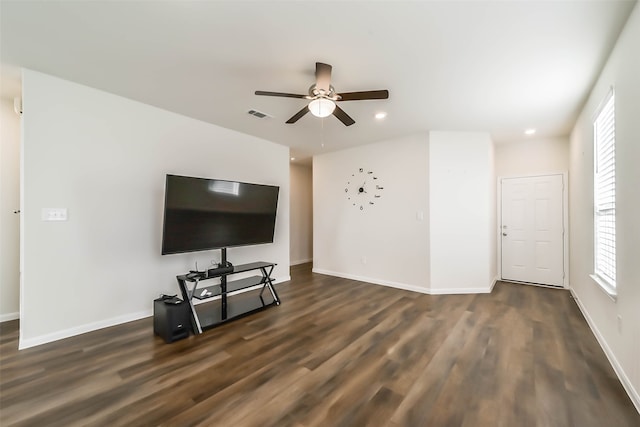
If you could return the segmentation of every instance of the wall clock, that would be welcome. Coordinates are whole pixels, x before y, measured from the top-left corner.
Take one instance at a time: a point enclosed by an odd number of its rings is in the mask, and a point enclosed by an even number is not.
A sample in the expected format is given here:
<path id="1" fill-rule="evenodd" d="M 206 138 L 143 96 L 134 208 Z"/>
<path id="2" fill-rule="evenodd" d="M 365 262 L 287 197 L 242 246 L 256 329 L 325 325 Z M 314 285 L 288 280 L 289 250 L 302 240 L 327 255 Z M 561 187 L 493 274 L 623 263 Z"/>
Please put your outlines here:
<path id="1" fill-rule="evenodd" d="M 384 188 L 380 185 L 380 181 L 377 175 L 372 171 L 359 168 L 356 172 L 351 175 L 344 190 L 348 200 L 353 204 L 351 205 L 363 211 L 365 207 L 369 207 L 377 203 L 377 199 L 381 197 L 381 193 Z"/>

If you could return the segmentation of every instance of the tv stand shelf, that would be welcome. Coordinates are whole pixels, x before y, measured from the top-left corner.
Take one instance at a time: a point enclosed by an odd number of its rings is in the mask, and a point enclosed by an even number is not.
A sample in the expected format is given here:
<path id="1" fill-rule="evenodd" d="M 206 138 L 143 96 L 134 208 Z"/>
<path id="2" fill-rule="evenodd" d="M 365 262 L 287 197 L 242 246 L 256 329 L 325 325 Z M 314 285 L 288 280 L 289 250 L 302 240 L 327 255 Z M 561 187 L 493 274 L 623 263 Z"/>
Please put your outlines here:
<path id="1" fill-rule="evenodd" d="M 276 263 L 260 262 L 246 264 L 233 266 L 232 270 L 226 273 L 209 276 L 190 277 L 186 275 L 177 276 L 178 284 L 184 301 L 188 302 L 194 334 L 199 334 L 206 330 L 227 322 L 281 303 L 273 285 L 271 274 Z M 227 276 L 257 270 L 262 274 L 227 282 Z M 220 283 L 215 284 L 204 287 L 198 287 L 199 282 L 219 277 Z M 212 300 L 195 306 L 193 299 L 202 300 Z M 243 290 L 248 291 L 239 293 Z"/>
<path id="2" fill-rule="evenodd" d="M 258 276 L 254 276 L 246 278 L 227 282 L 227 294 L 237 291 L 260 285 L 265 283 L 264 277 Z M 221 283 L 200 288 L 199 287 L 192 297 L 199 300 L 205 300 L 222 295 Z"/>

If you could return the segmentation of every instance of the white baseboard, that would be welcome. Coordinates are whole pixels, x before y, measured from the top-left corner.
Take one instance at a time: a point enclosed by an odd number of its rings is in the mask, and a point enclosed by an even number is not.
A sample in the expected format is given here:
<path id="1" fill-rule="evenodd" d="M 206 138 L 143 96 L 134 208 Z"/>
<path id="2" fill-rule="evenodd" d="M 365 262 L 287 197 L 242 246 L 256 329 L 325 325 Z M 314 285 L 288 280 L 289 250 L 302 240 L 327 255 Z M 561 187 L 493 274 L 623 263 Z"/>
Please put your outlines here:
<path id="1" fill-rule="evenodd" d="M 19 312 L 16 312 L 12 313 L 0 314 L 0 323 L 2 322 L 14 320 L 19 319 Z"/>
<path id="2" fill-rule="evenodd" d="M 368 277 L 361 276 L 349 274 L 322 269 L 314 268 L 313 267 L 312 272 L 322 274 L 353 280 L 355 280 L 373 284 L 391 287 L 399 289 L 422 293 L 428 293 L 428 289 L 421 287 L 413 285 L 406 284 L 398 282 L 389 281 L 385 281 Z"/>
<path id="3" fill-rule="evenodd" d="M 152 316 L 153 313 L 151 309 L 129 314 L 128 314 L 105 320 L 91 323 L 31 338 L 24 339 L 20 336 L 18 349 L 20 350 L 36 346 L 93 331 Z M 273 280 L 273 284 L 277 284 L 291 280 L 290 276 L 285 276 Z M 241 290 L 232 294 L 240 293 L 254 289 L 258 289 L 263 285 L 258 285 L 254 287 Z"/>
<path id="4" fill-rule="evenodd" d="M 491 293 L 493 290 L 497 282 L 498 281 L 500 280 L 498 275 L 496 275 L 493 280 L 488 293 Z"/>
<path id="5" fill-rule="evenodd" d="M 490 293 L 492 288 L 488 287 L 486 288 L 431 288 L 428 293 L 432 295 L 438 295 L 459 294 L 485 294 Z"/>
<path id="6" fill-rule="evenodd" d="M 631 382 L 609 346 L 601 333 L 575 293 L 573 289 L 569 289 L 572 295 L 589 326 L 609 361 L 625 390 L 629 396 L 637 411 L 640 413 L 640 395 Z"/>
<path id="7" fill-rule="evenodd" d="M 489 293 L 492 290 L 489 288 L 446 288 L 436 289 L 417 286 L 398 282 L 382 280 L 368 277 L 349 274 L 322 269 L 317 268 L 313 268 L 311 272 L 322 274 L 354 280 L 405 290 L 432 295 L 455 294 Z"/>
<path id="8" fill-rule="evenodd" d="M 108 319 L 74 327 L 67 329 L 31 338 L 25 339 L 20 336 L 18 349 L 20 350 L 40 345 L 74 336 L 93 331 L 152 316 L 152 309 L 148 309 L 140 312 L 123 315 Z"/>
<path id="9" fill-rule="evenodd" d="M 273 284 L 278 284 L 284 282 L 290 281 L 291 280 L 291 276 L 289 275 L 286 276 L 274 279 L 273 280 Z"/>
<path id="10" fill-rule="evenodd" d="M 290 266 L 298 265 L 307 263 L 312 262 L 313 259 L 311 258 L 307 258 L 309 259 L 305 259 L 294 261 L 290 261 Z"/>

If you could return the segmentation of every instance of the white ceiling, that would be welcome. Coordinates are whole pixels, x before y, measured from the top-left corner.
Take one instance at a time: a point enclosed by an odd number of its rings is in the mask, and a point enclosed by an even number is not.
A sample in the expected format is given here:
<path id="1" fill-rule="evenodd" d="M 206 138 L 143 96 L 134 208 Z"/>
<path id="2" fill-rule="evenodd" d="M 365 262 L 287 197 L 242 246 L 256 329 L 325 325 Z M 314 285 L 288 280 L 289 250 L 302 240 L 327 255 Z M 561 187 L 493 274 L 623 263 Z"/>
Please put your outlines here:
<path id="1" fill-rule="evenodd" d="M 30 68 L 292 147 L 292 153 L 300 157 L 429 130 L 488 131 L 498 144 L 522 139 L 524 128 L 538 128 L 537 137 L 567 136 L 578 113 L 636 1 L 414 1 L 410 2 L 244 1 L 65 1 L 49 2 L 1 0 L 1 25 L 2 97 L 19 96 L 19 67 Z M 357 121 L 348 128 L 333 117 L 322 120 L 309 114 L 291 126 L 284 122 L 304 106 L 305 100 L 254 96 L 255 89 L 305 94 L 313 82 L 315 61 L 333 64 L 333 86 L 340 92 L 389 89 L 389 100 L 343 102 L 339 105 Z M 274 117 L 260 120 L 246 113 L 254 108 Z M 387 111 L 388 117 L 380 122 L 373 117 L 377 111 Z"/>

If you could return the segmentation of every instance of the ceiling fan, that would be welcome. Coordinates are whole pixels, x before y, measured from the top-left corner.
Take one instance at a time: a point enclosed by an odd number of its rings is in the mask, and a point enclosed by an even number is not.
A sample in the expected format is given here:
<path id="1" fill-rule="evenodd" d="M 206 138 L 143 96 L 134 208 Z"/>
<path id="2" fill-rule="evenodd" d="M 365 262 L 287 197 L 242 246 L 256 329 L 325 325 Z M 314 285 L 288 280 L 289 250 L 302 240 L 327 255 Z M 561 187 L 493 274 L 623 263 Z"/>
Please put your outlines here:
<path id="1" fill-rule="evenodd" d="M 309 88 L 309 95 L 304 95 L 276 92 L 260 91 L 256 91 L 255 95 L 297 98 L 310 100 L 309 104 L 302 109 L 285 122 L 292 125 L 309 112 L 318 117 L 326 117 L 332 114 L 341 121 L 344 125 L 349 126 L 356 123 L 346 112 L 336 105 L 336 102 L 347 101 L 381 99 L 386 99 L 390 96 L 388 90 L 382 90 L 336 93 L 334 88 L 331 84 L 331 79 L 332 65 L 316 62 L 316 83 Z"/>

